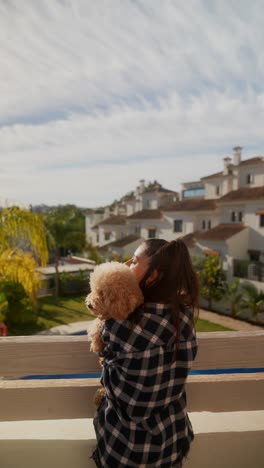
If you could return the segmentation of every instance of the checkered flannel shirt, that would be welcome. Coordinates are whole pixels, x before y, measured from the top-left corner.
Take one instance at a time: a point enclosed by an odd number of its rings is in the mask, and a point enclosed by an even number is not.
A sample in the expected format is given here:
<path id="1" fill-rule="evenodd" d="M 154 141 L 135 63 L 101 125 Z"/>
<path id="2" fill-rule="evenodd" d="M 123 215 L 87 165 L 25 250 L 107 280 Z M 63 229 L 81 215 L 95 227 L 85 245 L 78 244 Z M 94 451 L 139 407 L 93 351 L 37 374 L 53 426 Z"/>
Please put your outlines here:
<path id="1" fill-rule="evenodd" d="M 176 332 L 171 315 L 170 305 L 146 303 L 139 323 L 132 328 L 129 320 L 106 320 L 101 336 L 105 344 L 103 353 L 104 363 L 101 381 L 106 390 L 106 397 L 97 411 L 94 420 L 94 424 L 97 440 L 96 456 L 100 461 L 102 467 L 130 467 L 165 468 L 181 466 L 182 458 L 188 454 L 190 444 L 194 437 L 191 423 L 186 410 L 185 382 L 197 352 L 197 344 L 192 309 L 182 308 L 180 315 L 180 340 L 175 357 L 175 344 Z"/>

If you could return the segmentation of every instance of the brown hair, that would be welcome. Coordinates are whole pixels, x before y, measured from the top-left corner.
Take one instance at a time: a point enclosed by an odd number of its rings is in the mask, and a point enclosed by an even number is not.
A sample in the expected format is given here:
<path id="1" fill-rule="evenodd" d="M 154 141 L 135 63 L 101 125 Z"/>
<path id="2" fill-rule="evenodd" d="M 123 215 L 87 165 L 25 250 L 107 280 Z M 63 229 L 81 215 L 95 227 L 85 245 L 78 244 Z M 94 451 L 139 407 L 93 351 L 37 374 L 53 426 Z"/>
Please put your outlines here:
<path id="1" fill-rule="evenodd" d="M 191 308 L 193 312 L 197 311 L 197 319 L 199 312 L 198 304 L 199 292 L 198 278 L 193 268 L 190 256 L 187 248 L 184 242 L 180 239 L 175 240 L 168 242 L 162 239 L 149 239 L 144 242 L 145 248 L 144 253 L 150 260 L 148 268 L 144 277 L 140 283 L 141 288 L 144 296 L 145 302 L 152 302 L 168 304 L 172 305 L 172 316 L 177 332 L 177 337 L 176 342 L 178 345 L 180 327 L 179 320 L 180 310 L 187 306 Z M 158 271 L 158 276 L 151 284 L 147 284 L 147 279 L 154 270 Z"/>

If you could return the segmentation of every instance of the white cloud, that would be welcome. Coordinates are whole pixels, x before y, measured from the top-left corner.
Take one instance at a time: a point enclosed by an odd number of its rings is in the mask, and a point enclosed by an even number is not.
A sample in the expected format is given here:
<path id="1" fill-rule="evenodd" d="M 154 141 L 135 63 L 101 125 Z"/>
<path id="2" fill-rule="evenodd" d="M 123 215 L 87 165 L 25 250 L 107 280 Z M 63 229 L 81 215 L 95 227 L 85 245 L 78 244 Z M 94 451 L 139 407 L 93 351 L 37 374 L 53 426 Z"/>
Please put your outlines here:
<path id="1" fill-rule="evenodd" d="M 29 0 L 23 5 L 17 0 L 0 3 L 0 35 L 1 45 L 0 68 L 0 173 L 1 201 L 6 198 L 27 203 L 53 203 L 70 201 L 85 206 L 93 206 L 106 203 L 132 189 L 140 178 L 158 179 L 166 186 L 176 189 L 182 181 L 195 179 L 205 174 L 219 170 L 221 159 L 236 144 L 244 145 L 247 156 L 263 153 L 264 79 L 262 0 L 253 3 L 222 0 L 207 1 L 193 0 L 186 2 L 167 0 L 107 0 L 77 0 L 67 1 Z"/>

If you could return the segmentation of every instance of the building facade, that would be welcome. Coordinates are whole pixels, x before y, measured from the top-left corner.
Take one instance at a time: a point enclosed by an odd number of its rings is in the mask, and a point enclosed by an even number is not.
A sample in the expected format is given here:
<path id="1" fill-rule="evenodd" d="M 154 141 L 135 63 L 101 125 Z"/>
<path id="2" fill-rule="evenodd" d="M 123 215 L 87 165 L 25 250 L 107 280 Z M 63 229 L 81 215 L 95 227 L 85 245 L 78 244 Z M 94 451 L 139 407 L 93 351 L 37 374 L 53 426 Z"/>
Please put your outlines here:
<path id="1" fill-rule="evenodd" d="M 169 241 L 178 238 L 183 238 L 189 248 L 192 255 L 205 255 L 209 251 L 217 252 L 221 258 L 223 267 L 230 281 L 239 270 L 238 264 L 244 262 L 243 270 L 248 279 L 256 278 L 252 265 L 256 263 L 263 264 L 263 281 L 264 285 L 264 156 L 257 156 L 242 160 L 242 147 L 234 147 L 232 157 L 226 156 L 223 160 L 223 171 L 202 177 L 199 181 L 183 183 L 181 193 L 163 188 L 158 182 L 147 184 L 142 179 L 135 191 L 125 196 L 112 207 L 112 212 L 108 206 L 103 210 L 88 210 L 86 217 L 86 231 L 87 237 L 95 246 L 102 247 L 107 244 L 114 243 L 128 236 L 136 236 L 140 239 L 157 238 L 163 238 Z M 258 270 L 257 278 L 262 278 L 262 272 Z"/>

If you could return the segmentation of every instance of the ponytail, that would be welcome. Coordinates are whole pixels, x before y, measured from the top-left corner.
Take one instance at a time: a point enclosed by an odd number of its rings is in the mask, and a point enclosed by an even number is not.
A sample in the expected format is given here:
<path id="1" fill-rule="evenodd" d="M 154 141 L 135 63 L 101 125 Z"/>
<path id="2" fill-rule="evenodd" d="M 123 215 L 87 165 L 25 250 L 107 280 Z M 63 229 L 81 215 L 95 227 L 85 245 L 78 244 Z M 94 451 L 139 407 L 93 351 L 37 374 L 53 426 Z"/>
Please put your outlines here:
<path id="1" fill-rule="evenodd" d="M 140 285 L 144 295 L 145 301 L 170 304 L 172 308 L 172 318 L 176 328 L 177 334 L 176 342 L 177 346 L 179 341 L 180 326 L 179 319 L 181 309 L 183 312 L 186 307 L 191 308 L 194 316 L 194 311 L 198 309 L 199 289 L 197 276 L 193 268 L 188 249 L 183 241 L 179 239 L 169 242 L 156 239 L 145 241 L 146 247 L 145 254 L 150 257 L 149 267 Z M 148 276 L 156 269 L 158 273 L 157 279 L 149 285 L 147 283 Z M 154 251 L 154 246 L 158 247 Z"/>

